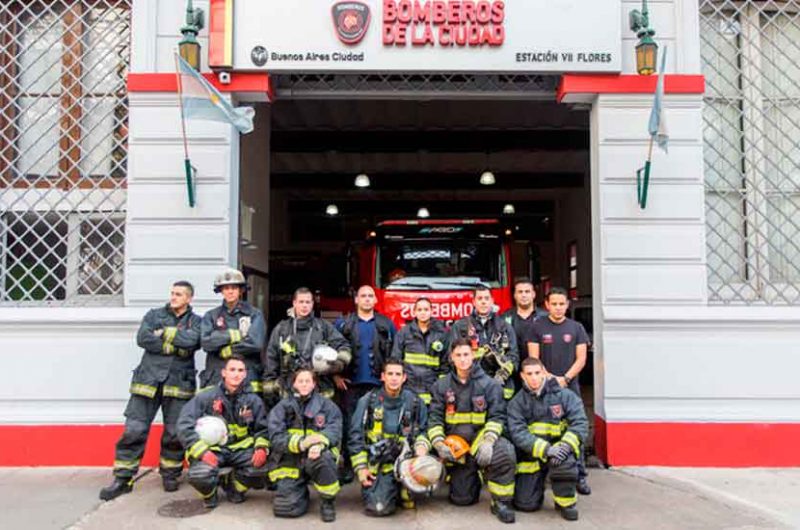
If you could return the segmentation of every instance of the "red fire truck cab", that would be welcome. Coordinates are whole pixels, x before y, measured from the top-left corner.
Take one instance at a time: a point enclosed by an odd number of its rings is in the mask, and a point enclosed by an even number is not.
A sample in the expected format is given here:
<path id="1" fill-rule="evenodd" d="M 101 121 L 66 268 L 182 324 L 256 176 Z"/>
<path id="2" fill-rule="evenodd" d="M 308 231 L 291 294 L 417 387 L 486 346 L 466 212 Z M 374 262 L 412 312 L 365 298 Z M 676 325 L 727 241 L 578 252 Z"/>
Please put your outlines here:
<path id="1" fill-rule="evenodd" d="M 499 311 L 508 309 L 512 302 L 509 289 L 510 258 L 507 232 L 498 220 L 477 219 L 473 220 L 420 220 L 386 221 L 379 223 L 369 235 L 368 243 L 357 250 L 357 259 L 353 261 L 358 270 L 352 276 L 358 285 L 374 285 L 378 299 L 377 310 L 391 319 L 398 328 L 413 318 L 412 311 L 414 303 L 419 297 L 428 297 L 432 302 L 433 316 L 449 323 L 470 314 L 473 308 L 472 301 L 474 287 L 479 284 L 489 286 Z"/>

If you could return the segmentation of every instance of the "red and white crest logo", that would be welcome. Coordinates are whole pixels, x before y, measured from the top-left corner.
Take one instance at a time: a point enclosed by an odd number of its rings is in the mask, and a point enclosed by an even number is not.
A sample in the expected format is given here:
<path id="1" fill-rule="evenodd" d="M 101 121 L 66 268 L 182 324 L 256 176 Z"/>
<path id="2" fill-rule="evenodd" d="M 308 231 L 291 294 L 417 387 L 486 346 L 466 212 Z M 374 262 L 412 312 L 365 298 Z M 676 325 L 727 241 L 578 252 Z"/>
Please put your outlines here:
<path id="1" fill-rule="evenodd" d="M 550 406 L 550 408 L 553 418 L 558 419 L 560 419 L 563 415 L 563 410 L 561 404 L 557 404 L 555 405 Z"/>
<path id="2" fill-rule="evenodd" d="M 366 34 L 371 19 L 369 6 L 361 2 L 353 1 L 341 1 L 333 5 L 332 10 L 333 21 L 339 40 L 348 45 L 354 45 L 360 42 Z"/>
<path id="3" fill-rule="evenodd" d="M 542 337 L 542 342 L 545 344 L 552 344 L 553 342 L 553 338 L 551 334 L 544 334 Z"/>
<path id="4" fill-rule="evenodd" d="M 572 341 L 572 335 L 570 334 L 564 334 L 563 337 L 563 341 L 566 343 L 571 343 Z"/>
<path id="5" fill-rule="evenodd" d="M 326 420 L 325 421 L 325 416 L 321 414 L 320 414 L 316 416 L 314 421 L 315 425 L 317 428 L 321 428 L 325 426 Z"/>

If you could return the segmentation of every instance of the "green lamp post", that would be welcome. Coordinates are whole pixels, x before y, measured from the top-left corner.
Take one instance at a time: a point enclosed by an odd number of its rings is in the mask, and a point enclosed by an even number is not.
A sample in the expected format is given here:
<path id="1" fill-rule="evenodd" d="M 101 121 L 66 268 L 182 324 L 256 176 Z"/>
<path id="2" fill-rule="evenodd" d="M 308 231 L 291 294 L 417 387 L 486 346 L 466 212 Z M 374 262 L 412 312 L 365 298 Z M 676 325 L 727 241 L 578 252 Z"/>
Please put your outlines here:
<path id="1" fill-rule="evenodd" d="M 641 75 L 650 75 L 656 72 L 658 46 L 654 40 L 655 30 L 650 27 L 647 0 L 642 0 L 642 10 L 635 9 L 629 12 L 629 21 L 630 29 L 635 32 L 639 40 L 636 46 L 636 62 L 637 72 Z"/>
<path id="2" fill-rule="evenodd" d="M 180 30 L 183 36 L 182 40 L 179 43 L 179 54 L 185 61 L 195 69 L 199 71 L 201 62 L 200 57 L 201 46 L 197 39 L 198 32 L 204 28 L 204 14 L 201 8 L 193 8 L 192 0 L 187 0 L 185 25 Z"/>

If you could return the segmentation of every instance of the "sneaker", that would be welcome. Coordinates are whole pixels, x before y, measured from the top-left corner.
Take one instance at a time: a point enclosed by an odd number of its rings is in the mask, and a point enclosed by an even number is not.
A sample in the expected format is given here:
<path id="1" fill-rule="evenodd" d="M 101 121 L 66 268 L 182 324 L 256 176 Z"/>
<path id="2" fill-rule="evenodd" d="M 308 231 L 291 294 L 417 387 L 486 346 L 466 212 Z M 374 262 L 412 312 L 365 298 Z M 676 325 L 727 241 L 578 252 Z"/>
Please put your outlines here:
<path id="1" fill-rule="evenodd" d="M 576 488 L 578 494 L 585 495 L 591 495 L 591 488 L 588 483 L 586 477 L 580 477 L 577 483 Z"/>
<path id="2" fill-rule="evenodd" d="M 102 488 L 99 497 L 101 500 L 108 501 L 131 492 L 133 487 L 133 481 L 128 478 L 115 477 L 114 481 L 109 486 Z"/>
<path id="3" fill-rule="evenodd" d="M 497 517 L 500 522 L 507 523 L 515 523 L 515 513 L 509 502 L 499 501 L 492 501 L 491 508 L 491 513 Z"/>
<path id="4" fill-rule="evenodd" d="M 570 521 L 575 521 L 579 519 L 579 514 L 577 509 L 576 504 L 567 507 L 563 507 L 557 504 L 555 506 L 557 510 L 564 519 Z"/>
<path id="5" fill-rule="evenodd" d="M 331 522 L 335 521 L 336 517 L 335 506 L 333 499 L 321 499 L 320 511 L 322 522 Z"/>
<path id="6" fill-rule="evenodd" d="M 162 477 L 162 484 L 164 492 L 176 492 L 179 488 L 179 480 L 175 477 Z"/>

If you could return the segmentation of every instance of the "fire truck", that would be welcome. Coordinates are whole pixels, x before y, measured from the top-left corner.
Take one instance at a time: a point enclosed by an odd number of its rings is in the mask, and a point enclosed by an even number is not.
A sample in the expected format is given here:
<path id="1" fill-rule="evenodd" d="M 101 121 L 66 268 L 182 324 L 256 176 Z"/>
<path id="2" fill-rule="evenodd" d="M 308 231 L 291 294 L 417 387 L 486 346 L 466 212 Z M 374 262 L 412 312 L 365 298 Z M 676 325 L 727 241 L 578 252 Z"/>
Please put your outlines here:
<path id="1" fill-rule="evenodd" d="M 366 243 L 351 247 L 348 276 L 353 287 L 367 284 L 375 287 L 378 302 L 376 309 L 391 319 L 398 328 L 413 318 L 412 312 L 414 303 L 419 297 L 428 297 L 432 303 L 433 317 L 450 323 L 470 314 L 473 309 L 472 300 L 474 287 L 480 284 L 490 288 L 498 311 L 503 311 L 511 307 L 512 301 L 509 285 L 511 272 L 509 247 L 511 231 L 496 220 L 489 219 L 459 220 L 393 220 L 380 222 L 369 234 Z M 352 300 L 337 300 L 323 297 L 320 301 L 323 312 L 343 313 L 352 310 Z"/>

